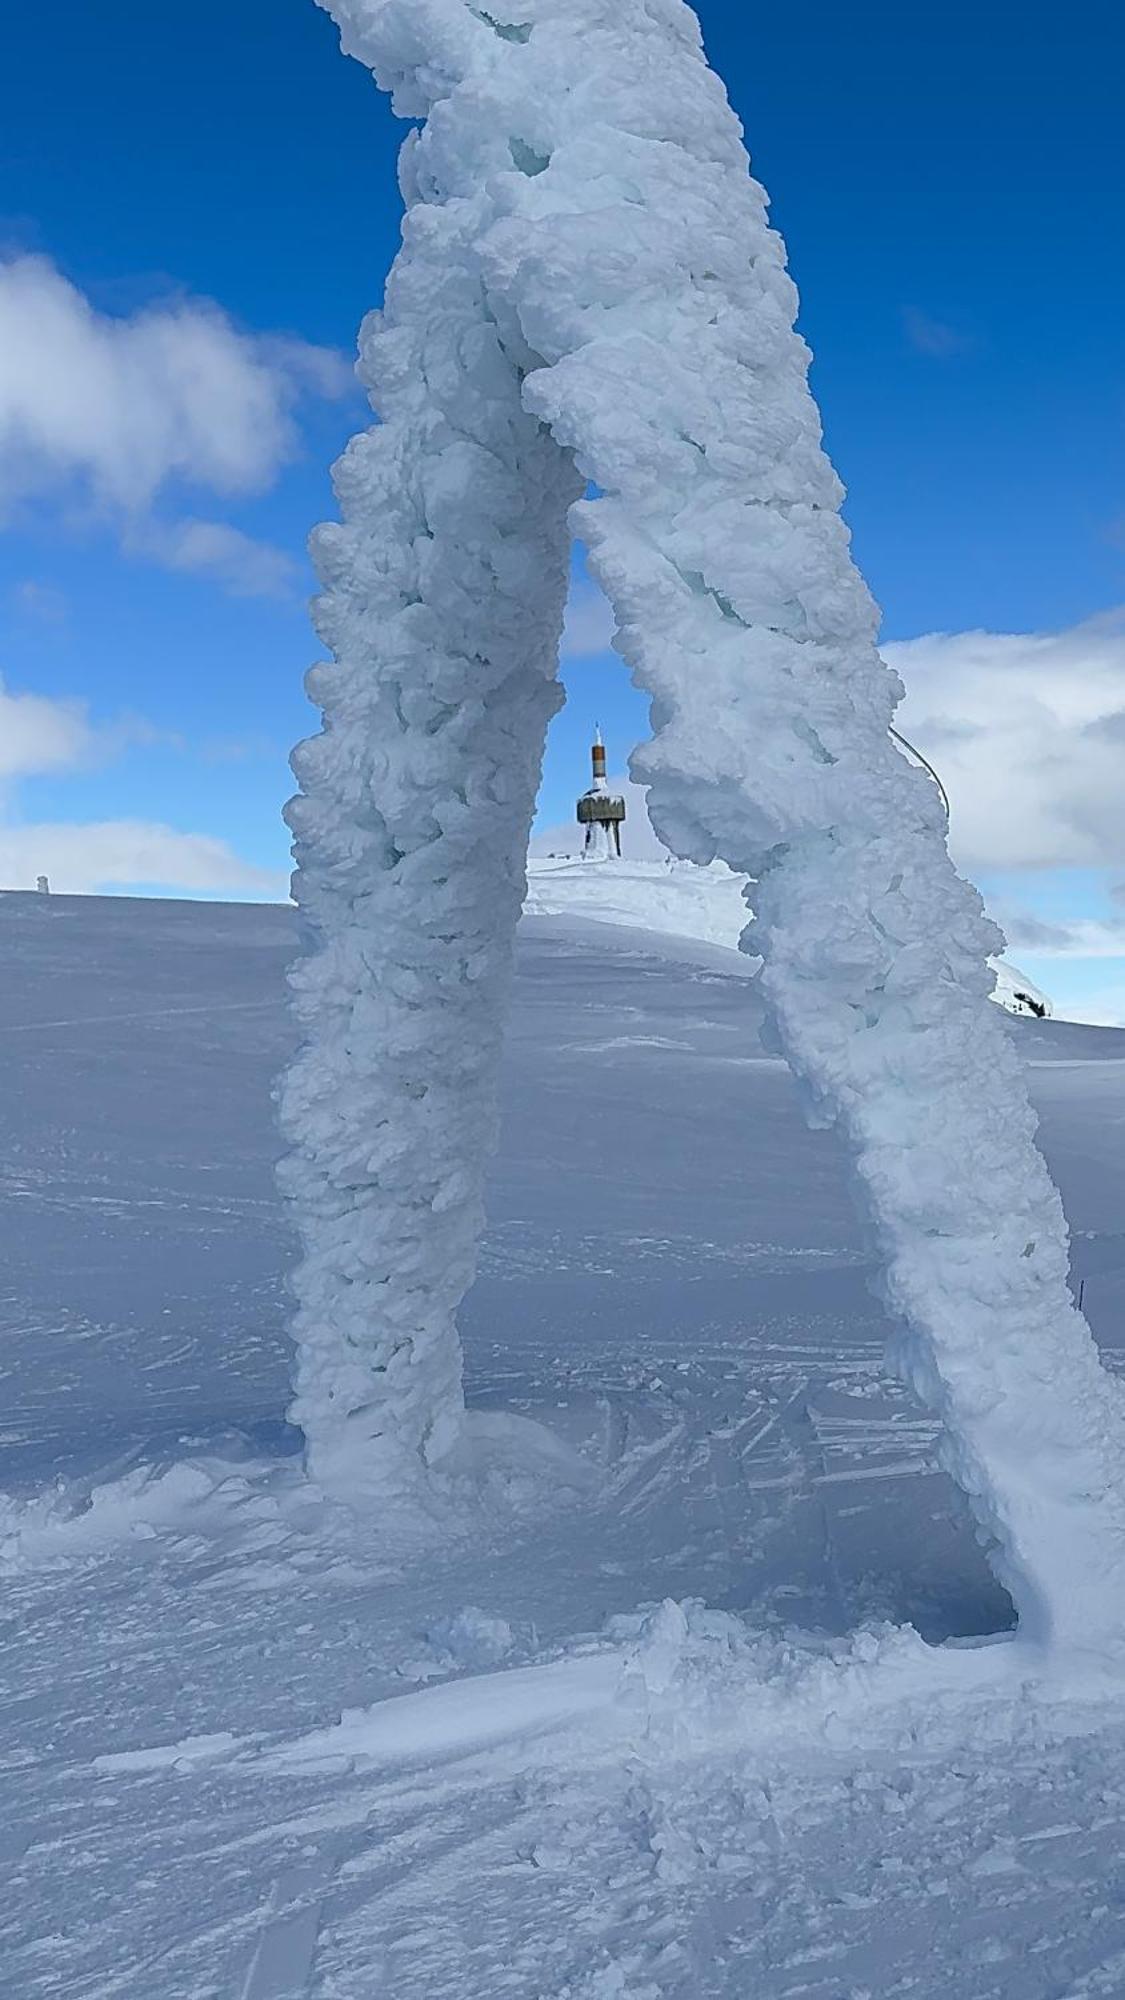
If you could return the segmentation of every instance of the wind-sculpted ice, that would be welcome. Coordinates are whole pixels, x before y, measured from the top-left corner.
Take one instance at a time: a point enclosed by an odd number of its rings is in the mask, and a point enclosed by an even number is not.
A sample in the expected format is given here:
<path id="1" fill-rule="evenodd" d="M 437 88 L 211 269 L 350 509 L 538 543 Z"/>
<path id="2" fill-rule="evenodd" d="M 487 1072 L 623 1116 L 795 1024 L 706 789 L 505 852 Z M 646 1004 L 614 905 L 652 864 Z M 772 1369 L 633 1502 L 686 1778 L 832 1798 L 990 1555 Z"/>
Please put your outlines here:
<path id="1" fill-rule="evenodd" d="M 938 794 L 887 736 L 902 687 L 875 650 L 878 613 L 851 559 L 840 484 L 824 453 L 786 261 L 720 82 L 706 66 L 694 13 L 663 0 L 322 0 L 404 116 L 425 121 L 404 146 L 405 238 L 382 319 L 364 331 L 364 369 L 385 424 L 354 443 L 337 473 L 344 526 L 320 533 L 320 628 L 337 661 L 312 676 L 327 732 L 298 754 L 298 894 L 314 933 L 297 992 L 311 1042 L 285 1093 L 290 1188 L 304 1232 L 298 1409 L 319 1466 L 438 1460 L 456 1431 L 459 1392 L 454 1312 L 471 1270 L 503 994 L 562 605 L 566 509 L 617 612 L 619 649 L 652 701 L 653 739 L 634 760 L 659 835 L 678 855 L 756 877 L 752 950 L 778 1037 L 817 1117 L 841 1129 L 883 1257 L 886 1297 L 901 1326 L 897 1364 L 946 1421 L 948 1455 L 1031 1635 L 1071 1640 L 1121 1627 L 1124 1541 L 1119 1400 L 1069 1295 L 1067 1225 L 1039 1152 L 1020 1068 L 988 995 L 998 934 L 949 860 Z"/>
<path id="2" fill-rule="evenodd" d="M 526 851 L 547 723 L 562 699 L 555 677 L 568 578 L 567 510 L 580 489 L 571 460 L 520 402 L 526 358 L 513 328 L 503 340 L 482 292 L 474 246 L 490 210 L 483 196 L 475 203 L 414 208 L 382 316 L 364 325 L 360 366 L 383 421 L 353 442 L 334 472 L 343 523 L 319 530 L 313 548 L 324 590 L 315 607 L 318 629 L 335 657 L 309 675 L 309 694 L 324 709 L 324 731 L 294 753 L 301 794 L 288 808 L 298 867 L 296 890 L 311 947 L 292 975 L 306 1045 L 281 1087 L 281 1123 L 293 1149 L 281 1172 L 305 1243 L 297 1286 L 295 1419 L 305 1428 L 312 1472 L 333 1490 L 409 1485 L 455 1443 L 463 1404 L 455 1312 L 473 1276 L 484 1168 L 494 1135 L 496 1072 L 516 924 L 526 888 Z"/>

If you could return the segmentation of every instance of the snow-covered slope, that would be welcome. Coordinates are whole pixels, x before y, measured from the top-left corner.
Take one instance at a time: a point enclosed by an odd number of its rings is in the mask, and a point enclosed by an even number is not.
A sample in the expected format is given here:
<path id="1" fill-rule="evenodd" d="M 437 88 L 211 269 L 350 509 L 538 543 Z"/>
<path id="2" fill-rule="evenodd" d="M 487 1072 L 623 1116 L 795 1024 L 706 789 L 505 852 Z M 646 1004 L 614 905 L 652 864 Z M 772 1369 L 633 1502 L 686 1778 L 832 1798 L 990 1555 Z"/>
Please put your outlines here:
<path id="1" fill-rule="evenodd" d="M 291 910 L 0 896 L 0 1157 L 5 1257 L 0 1306 L 3 1604 L 4 1992 L 34 2000 L 696 2000 L 840 2000 L 843 1995 L 1029 2000 L 1120 1991 L 1119 1853 L 1125 1840 L 1125 1728 L 1116 1692 L 1063 1682 L 1049 1695 L 1008 1645 L 932 1650 L 914 1637 L 995 1633 L 1010 1617 L 957 1495 L 935 1465 L 935 1425 L 880 1366 L 888 1325 L 867 1289 L 871 1266 L 833 1134 L 807 1131 L 786 1067 L 761 1049 L 748 967 L 730 950 L 564 916 L 524 922 L 484 1266 L 463 1318 L 470 1404 L 484 1423 L 539 1419 L 557 1442 L 551 1461 L 533 1430 L 506 1483 L 428 1547 L 398 1546 L 382 1513 L 349 1530 L 303 1483 L 288 1427 L 284 1277 L 293 1249 L 274 1190 L 271 1080 L 291 1046 L 282 975 L 296 938 Z M 1125 1320 L 1125 1032 L 1013 1021 L 1072 1222 L 1088 1313 L 1115 1366 Z"/>
<path id="2" fill-rule="evenodd" d="M 1006 960 L 992 960 L 997 976 L 992 998 L 1009 1012 L 1026 1017 L 1043 1019 L 1052 1017 L 1054 1011 L 1053 1004 L 1045 993 L 1035 985 L 1023 971 Z"/>
<path id="3" fill-rule="evenodd" d="M 529 915 L 578 916 L 602 922 L 734 948 L 749 918 L 743 892 L 745 880 L 718 862 L 705 869 L 667 857 L 665 861 L 556 859 L 530 859 L 528 867 L 528 891 L 525 908 Z"/>
<path id="4" fill-rule="evenodd" d="M 529 864 L 526 910 L 533 914 L 578 914 L 592 919 L 736 948 L 747 921 L 746 878 L 735 874 L 719 861 L 703 868 L 668 858 L 664 860 L 628 860 L 591 863 L 575 858 L 532 858 Z M 1047 1019 L 1054 1013 L 1050 1000 L 1018 968 L 1005 961 L 993 959 L 996 982 L 992 998 L 1009 1013 Z"/>

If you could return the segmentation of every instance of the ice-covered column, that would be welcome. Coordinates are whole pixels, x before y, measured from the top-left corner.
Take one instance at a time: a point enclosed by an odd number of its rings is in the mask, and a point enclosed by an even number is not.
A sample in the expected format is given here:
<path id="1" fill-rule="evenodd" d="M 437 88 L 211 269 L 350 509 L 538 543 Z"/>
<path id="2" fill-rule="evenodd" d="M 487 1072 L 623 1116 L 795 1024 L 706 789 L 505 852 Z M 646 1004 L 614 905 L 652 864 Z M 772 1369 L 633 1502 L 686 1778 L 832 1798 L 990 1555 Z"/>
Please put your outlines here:
<path id="1" fill-rule="evenodd" d="M 637 761 L 657 826 L 676 853 L 703 862 L 716 855 L 758 878 L 753 940 L 779 1039 L 817 1115 L 840 1126 L 884 1257 L 887 1297 L 902 1326 L 898 1364 L 945 1420 L 949 1457 L 1030 1633 L 1077 1641 L 1123 1627 L 1125 1543 L 1120 1402 L 1067 1291 L 1067 1226 L 1038 1149 L 1021 1070 L 988 995 L 987 957 L 999 938 L 946 854 L 942 813 L 928 778 L 908 766 L 886 734 L 902 689 L 876 653 L 877 612 L 851 560 L 838 482 L 824 454 L 785 259 L 721 86 L 706 66 L 694 13 L 670 0 L 324 0 L 341 25 L 345 47 L 373 68 L 404 114 L 429 120 L 412 147 L 412 168 L 433 228 L 444 204 L 476 204 L 480 269 L 490 298 L 516 314 L 532 365 L 522 395 L 599 491 L 572 515 L 618 612 L 620 649 L 653 701 L 653 741 Z"/>
<path id="2" fill-rule="evenodd" d="M 315 617 L 333 660 L 312 670 L 308 691 L 324 712 L 324 730 L 294 753 L 301 793 L 288 807 L 297 863 L 295 891 L 308 932 L 308 951 L 292 976 L 306 1044 L 282 1086 L 280 1115 L 292 1151 L 281 1172 L 305 1248 L 297 1276 L 295 1419 L 306 1433 L 310 1471 L 338 1494 L 406 1489 L 454 1443 L 462 1410 L 461 1357 L 454 1314 L 473 1276 L 484 1168 L 494 1136 L 496 1070 L 515 927 L 525 892 L 526 849 L 548 719 L 562 698 L 555 678 L 568 572 L 567 510 L 579 489 L 570 459 L 520 402 L 525 356 L 515 322 L 503 332 L 488 304 L 473 251 L 482 220 L 473 200 L 415 207 L 382 315 L 364 325 L 360 366 L 383 422 L 353 441 L 334 474 L 343 523 L 319 530 L 313 552 L 324 588 Z"/>

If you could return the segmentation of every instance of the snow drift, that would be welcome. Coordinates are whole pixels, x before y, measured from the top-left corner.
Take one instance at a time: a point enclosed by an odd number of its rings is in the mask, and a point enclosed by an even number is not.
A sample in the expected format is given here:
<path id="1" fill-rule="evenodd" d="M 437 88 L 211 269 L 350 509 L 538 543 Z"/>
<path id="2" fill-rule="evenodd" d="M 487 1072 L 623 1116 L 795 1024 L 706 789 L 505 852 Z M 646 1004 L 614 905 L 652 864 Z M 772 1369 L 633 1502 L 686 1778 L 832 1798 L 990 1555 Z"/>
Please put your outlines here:
<path id="1" fill-rule="evenodd" d="M 840 1128 L 884 1259 L 886 1296 L 901 1325 L 897 1364 L 945 1420 L 948 1455 L 1031 1635 L 1076 1640 L 1119 1623 L 1125 1533 L 1119 1405 L 1068 1291 L 1067 1225 L 1042 1159 L 1019 1064 L 988 997 L 999 936 L 948 857 L 940 798 L 887 737 L 903 688 L 875 651 L 878 613 L 855 567 L 794 321 L 798 302 L 728 102 L 704 58 L 696 16 L 678 0 L 514 0 L 488 12 L 457 0 L 326 0 L 349 51 L 371 67 L 403 116 L 426 121 L 404 146 L 405 237 L 383 314 L 364 329 L 363 367 L 384 424 L 353 444 L 336 473 L 343 524 L 319 535 L 320 630 L 336 659 L 311 680 L 326 732 L 298 753 L 297 894 L 313 935 L 296 987 L 310 1045 L 284 1090 L 284 1122 L 296 1151 L 285 1176 L 303 1231 L 297 1409 L 318 1467 L 358 1473 L 441 1459 L 458 1422 L 455 1307 L 471 1271 L 505 981 L 563 598 L 566 511 L 617 614 L 619 649 L 652 700 L 653 740 L 635 761 L 659 835 L 677 855 L 755 877 L 755 920 L 747 932 L 776 1035 L 817 1117 Z"/>

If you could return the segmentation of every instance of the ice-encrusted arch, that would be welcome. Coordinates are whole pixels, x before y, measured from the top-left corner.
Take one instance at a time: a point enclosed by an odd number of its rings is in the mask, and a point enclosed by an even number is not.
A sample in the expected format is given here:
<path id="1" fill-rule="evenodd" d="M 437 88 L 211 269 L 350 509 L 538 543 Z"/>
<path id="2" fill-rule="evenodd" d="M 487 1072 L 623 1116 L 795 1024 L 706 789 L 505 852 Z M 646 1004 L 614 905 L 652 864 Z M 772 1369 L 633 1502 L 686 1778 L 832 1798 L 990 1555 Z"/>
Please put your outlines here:
<path id="1" fill-rule="evenodd" d="M 367 333 L 364 356 L 384 425 L 355 443 L 337 475 L 344 525 L 320 534 L 321 629 L 336 658 L 313 681 L 327 731 L 299 754 L 298 895 L 316 930 L 297 988 L 311 1040 L 284 1092 L 290 1187 L 303 1231 L 297 1411 L 321 1473 L 397 1479 L 444 1452 L 456 1430 L 460 1389 L 454 1313 L 470 1274 L 492 1113 L 501 1007 L 562 610 L 567 510 L 616 609 L 621 651 L 653 704 L 653 739 L 637 760 L 657 828 L 676 853 L 756 876 L 754 942 L 778 1039 L 817 1113 L 842 1130 L 881 1250 L 901 1369 L 944 1420 L 947 1462 L 968 1497 L 1028 1632 L 1073 1641 L 1120 1626 L 1125 1542 L 1120 1399 L 1069 1296 L 1066 1220 L 1040 1155 L 1021 1069 L 987 992 L 997 935 L 947 856 L 940 802 L 887 736 L 901 688 L 874 648 L 878 614 L 853 563 L 795 325 L 796 297 L 721 85 L 706 66 L 694 13 L 671 0 L 321 0 L 404 114 L 427 121 L 404 148 L 405 237 L 383 319 Z"/>

